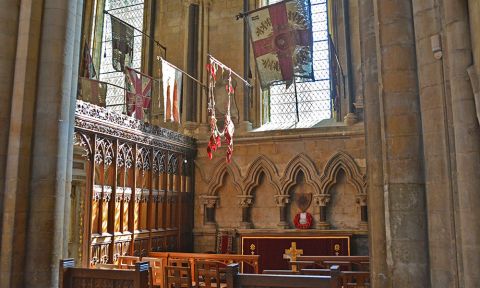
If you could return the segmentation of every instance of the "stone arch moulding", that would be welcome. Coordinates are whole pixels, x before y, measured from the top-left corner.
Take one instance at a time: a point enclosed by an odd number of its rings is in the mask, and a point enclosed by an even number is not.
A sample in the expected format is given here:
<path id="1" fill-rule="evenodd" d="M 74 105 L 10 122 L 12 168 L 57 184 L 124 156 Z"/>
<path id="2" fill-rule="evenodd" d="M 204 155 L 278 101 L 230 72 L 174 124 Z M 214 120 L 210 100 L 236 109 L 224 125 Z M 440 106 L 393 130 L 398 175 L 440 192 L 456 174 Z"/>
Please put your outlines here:
<path id="1" fill-rule="evenodd" d="M 322 190 L 320 188 L 320 178 L 317 171 L 316 167 L 313 161 L 304 153 L 299 153 L 301 154 L 296 155 L 293 159 L 289 161 L 287 165 L 283 176 L 280 181 L 282 194 L 287 194 L 290 188 L 296 184 L 296 179 L 297 175 L 300 170 L 304 173 L 305 179 L 305 183 L 310 185 L 314 188 L 315 194 L 320 194 Z"/>
<path id="2" fill-rule="evenodd" d="M 268 179 L 270 183 L 274 188 L 277 195 L 281 195 L 280 183 L 279 179 L 280 179 L 277 169 L 274 163 L 264 155 L 261 155 L 253 161 L 253 162 L 249 167 L 246 175 L 243 182 L 242 194 L 246 195 L 250 195 L 255 187 L 259 185 L 261 172 L 263 172 Z"/>
<path id="3" fill-rule="evenodd" d="M 347 181 L 354 186 L 358 194 L 366 194 L 366 175 L 361 173 L 359 168 L 354 159 L 350 155 L 343 151 L 339 151 L 332 156 L 325 166 L 324 171 L 321 177 L 321 191 L 325 194 L 329 194 L 329 190 L 336 182 L 336 177 L 338 172 L 342 169 L 344 170 L 347 177 Z"/>
<path id="4" fill-rule="evenodd" d="M 241 184 L 241 177 L 240 170 L 235 162 L 233 160 L 231 163 L 227 164 L 225 160 L 221 159 L 223 160 L 218 161 L 214 167 L 216 167 L 215 171 L 210 179 L 208 186 L 207 195 L 212 196 L 217 196 L 218 189 L 222 186 L 222 184 L 225 174 L 227 173 L 233 178 L 233 182 L 237 195 L 241 193 L 242 189 Z"/>

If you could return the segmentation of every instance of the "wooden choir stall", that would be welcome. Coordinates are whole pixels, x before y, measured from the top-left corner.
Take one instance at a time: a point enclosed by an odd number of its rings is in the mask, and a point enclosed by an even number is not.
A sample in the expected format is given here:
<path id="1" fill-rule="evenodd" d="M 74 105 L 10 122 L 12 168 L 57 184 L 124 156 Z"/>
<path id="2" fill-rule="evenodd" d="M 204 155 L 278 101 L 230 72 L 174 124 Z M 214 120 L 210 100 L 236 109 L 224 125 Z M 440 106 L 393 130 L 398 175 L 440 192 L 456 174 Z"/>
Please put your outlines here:
<path id="1" fill-rule="evenodd" d="M 116 263 L 121 255 L 145 256 L 152 251 L 192 251 L 193 204 L 193 160 L 197 149 L 194 139 L 169 130 L 142 123 L 128 116 L 108 111 L 104 108 L 77 100 L 75 128 L 75 149 L 80 151 L 74 158 L 74 168 L 85 174 L 84 181 L 76 181 L 73 189 L 79 199 L 75 204 L 80 212 L 79 231 L 82 266 L 94 266 L 99 263 Z"/>

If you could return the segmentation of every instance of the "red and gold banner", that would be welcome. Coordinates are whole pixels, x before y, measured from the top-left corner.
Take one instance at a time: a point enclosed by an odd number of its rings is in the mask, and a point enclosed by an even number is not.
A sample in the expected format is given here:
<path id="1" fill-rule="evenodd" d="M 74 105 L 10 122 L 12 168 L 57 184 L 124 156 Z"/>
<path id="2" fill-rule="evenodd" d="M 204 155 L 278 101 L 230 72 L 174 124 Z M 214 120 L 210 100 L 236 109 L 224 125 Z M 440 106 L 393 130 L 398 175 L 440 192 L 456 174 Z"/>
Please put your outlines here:
<path id="1" fill-rule="evenodd" d="M 271 84 L 284 82 L 288 85 L 292 83 L 295 77 L 297 77 L 314 80 L 313 67 L 313 54 L 312 50 L 313 44 L 310 0 L 291 0 L 281 2 L 267 6 L 263 9 L 252 12 L 247 17 L 249 25 L 253 49 L 262 88 L 268 88 Z"/>

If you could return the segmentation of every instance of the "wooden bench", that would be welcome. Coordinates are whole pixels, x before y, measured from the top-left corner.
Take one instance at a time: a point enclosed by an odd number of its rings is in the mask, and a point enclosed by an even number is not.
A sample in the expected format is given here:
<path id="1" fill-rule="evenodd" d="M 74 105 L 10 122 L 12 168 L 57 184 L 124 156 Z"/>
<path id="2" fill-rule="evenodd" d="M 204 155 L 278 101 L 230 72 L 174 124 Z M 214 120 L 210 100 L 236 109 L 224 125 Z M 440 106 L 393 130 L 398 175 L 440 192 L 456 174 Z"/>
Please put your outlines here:
<path id="1" fill-rule="evenodd" d="M 92 287 L 120 287 L 143 288 L 148 287 L 148 279 L 149 267 L 148 262 L 139 262 L 135 264 L 135 270 L 125 269 L 105 269 L 83 268 L 76 268 L 75 265 L 74 259 L 66 259 L 60 260 L 59 277 L 59 288 L 80 288 L 85 287 L 86 283 Z"/>
<path id="2" fill-rule="evenodd" d="M 297 256 L 295 261 L 289 261 L 290 267 L 295 266 L 300 270 L 306 268 L 319 268 L 328 269 L 332 265 L 341 265 L 342 271 L 351 270 L 365 271 L 369 271 L 369 256 L 302 256 Z"/>
<path id="3" fill-rule="evenodd" d="M 339 271 L 333 269 L 330 276 L 293 275 L 253 274 L 239 274 L 239 264 L 231 264 L 227 266 L 226 275 L 227 287 L 232 288 L 263 287 L 268 287 L 277 288 L 275 287 L 296 288 L 337 288 L 339 281 L 338 275 Z"/>

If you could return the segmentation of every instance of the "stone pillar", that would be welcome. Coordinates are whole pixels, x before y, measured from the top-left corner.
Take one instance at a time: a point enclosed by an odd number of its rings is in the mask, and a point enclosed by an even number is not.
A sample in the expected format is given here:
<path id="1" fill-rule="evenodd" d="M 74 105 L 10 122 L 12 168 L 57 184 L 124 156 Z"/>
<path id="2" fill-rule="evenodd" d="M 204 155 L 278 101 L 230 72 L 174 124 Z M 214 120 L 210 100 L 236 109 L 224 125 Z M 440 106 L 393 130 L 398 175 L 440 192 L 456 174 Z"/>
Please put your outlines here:
<path id="1" fill-rule="evenodd" d="M 72 168 L 68 159 L 68 147 L 73 145 L 73 137 L 70 137 L 69 128 L 75 124 L 71 122 L 71 101 L 75 101 L 76 95 L 72 95 L 72 71 L 79 56 L 74 54 L 75 48 L 78 1 L 68 0 L 45 0 L 43 4 L 43 12 L 41 30 L 40 50 L 38 62 L 38 80 L 35 105 L 32 158 L 31 167 L 29 206 L 29 219 L 27 227 L 27 241 L 25 258 L 31 260 L 26 262 L 24 274 L 26 287 L 58 287 L 58 259 L 65 257 L 63 253 L 67 237 L 64 227 L 66 187 L 71 185 L 67 179 L 67 171 Z"/>
<path id="2" fill-rule="evenodd" d="M 319 210 L 319 216 L 317 220 L 316 218 L 315 228 L 317 229 L 321 229 L 326 230 L 324 229 L 329 229 L 330 226 L 327 221 L 326 212 L 327 203 L 329 202 L 330 198 L 330 194 L 317 194 L 319 195 L 314 195 L 314 203 L 318 206 Z"/>
<path id="3" fill-rule="evenodd" d="M 242 220 L 240 224 L 240 228 L 247 229 L 253 228 L 250 217 L 250 208 L 253 202 L 253 196 L 251 195 L 238 195 L 239 200 L 239 204 L 242 209 Z"/>
<path id="4" fill-rule="evenodd" d="M 359 194 L 356 196 L 356 200 L 357 204 L 359 204 L 361 212 L 360 227 L 362 229 L 368 230 L 368 219 L 367 200 L 367 195 L 365 194 Z"/>
<path id="5" fill-rule="evenodd" d="M 454 138 L 453 132 L 449 127 L 452 115 L 450 109 L 449 96 L 446 92 L 445 73 L 443 51 L 447 52 L 445 43 L 442 43 L 442 33 L 440 8 L 434 1 L 424 0 L 420 1 L 413 1 L 413 6 L 417 61 L 419 91 L 420 95 L 420 106 L 422 115 L 423 145 L 424 155 L 426 195 L 428 216 L 428 230 L 430 237 L 428 238 L 430 258 L 430 269 L 431 287 L 459 287 L 457 250 L 455 236 L 454 188 L 453 155 L 454 147 L 449 140 Z M 439 231 L 443 237 L 438 237 Z"/>
<path id="6" fill-rule="evenodd" d="M 27 56 L 33 51 L 38 52 L 38 37 L 29 37 L 28 31 L 38 32 L 38 30 L 31 27 L 34 21 L 36 27 L 40 26 L 39 19 L 33 21 L 29 19 L 18 20 L 36 13 L 28 9 L 36 3 L 23 3 L 26 1 L 10 0 L 0 2 L 0 38 L 3 46 L 0 52 L 0 64 L 3 68 L 0 77 L 0 209 L 0 276 L 0 287 L 12 287 L 23 283 L 14 280 L 23 279 L 21 275 L 23 267 L 23 253 L 25 237 L 24 227 L 26 220 L 26 212 L 28 208 L 26 197 L 28 189 L 24 182 L 29 177 L 28 168 L 30 141 L 22 141 L 22 132 L 31 137 L 31 127 L 22 128 L 23 117 L 31 120 L 27 124 L 32 122 L 31 115 L 22 115 L 25 106 L 30 109 L 35 98 L 30 95 L 30 99 L 25 99 L 24 90 L 35 90 L 26 84 L 27 80 L 34 80 L 35 78 L 28 79 L 28 72 L 34 72 L 28 69 L 28 64 L 35 66 L 33 58 L 28 61 Z M 18 250 L 19 254 L 14 254 L 14 250 Z M 11 111 L 17 111 L 12 116 Z"/>
<path id="7" fill-rule="evenodd" d="M 203 195 L 201 196 L 200 196 L 202 201 L 205 208 L 205 225 L 209 228 L 216 228 L 215 210 L 215 206 L 217 205 L 219 198 L 220 197 L 216 196 Z"/>
<path id="8" fill-rule="evenodd" d="M 429 261 L 423 164 L 422 133 L 417 77 L 412 8 L 411 0 L 401 1 L 392 1 L 374 0 L 374 21 L 375 25 L 378 78 L 378 91 L 364 94 L 369 98 L 378 97 L 378 109 L 378 115 L 368 113 L 367 124 L 366 134 L 367 146 L 367 168 L 369 172 L 382 169 L 382 179 L 371 184 L 382 186 L 372 187 L 375 191 L 367 193 L 372 199 L 383 197 L 384 206 L 383 214 L 376 203 L 369 205 L 374 214 L 369 219 L 384 217 L 384 228 L 376 227 L 370 230 L 372 234 L 385 232 L 386 248 L 387 277 L 392 284 L 374 283 L 374 287 L 429 287 L 430 283 L 428 261 Z M 381 163 L 376 163 L 373 156 L 373 163 L 369 163 L 369 153 L 381 154 Z M 369 130 L 370 125 L 379 125 L 380 135 L 373 136 Z M 374 142 L 380 143 L 380 149 L 370 150 L 369 145 L 377 146 Z M 372 261 L 378 261 L 377 255 L 372 255 Z M 377 133 L 379 127 L 373 127 L 373 134 Z M 377 275 L 373 270 L 374 282 Z"/>
<path id="9" fill-rule="evenodd" d="M 0 101 L 0 212 L 3 207 L 3 203 L 7 155 L 8 139 L 10 120 L 11 99 L 13 90 L 14 75 L 16 63 L 15 62 L 17 39 L 17 32 L 20 9 L 19 8 L 21 1 L 16 0 L 3 1 L 0 5 L 0 21 L 2 24 L 0 27 L 0 38 L 4 46 L 0 53 L 0 64 L 2 68 L 2 72 L 0 76 Z M 0 213 L 0 235 L 3 235 L 2 222 L 3 213 Z M 0 261 L 0 274 L 5 275 L 6 271 Z M 0 256 L 3 254 L 0 251 Z"/>
<path id="10" fill-rule="evenodd" d="M 448 58 L 448 76 L 450 85 L 451 101 L 455 147 L 457 193 L 459 225 L 457 225 L 457 240 L 460 246 L 462 258 L 459 270 L 460 287 L 477 287 L 480 282 L 480 275 L 477 269 L 480 265 L 480 181 L 480 131 L 475 109 L 475 104 L 471 84 L 468 79 L 467 69 L 472 63 L 471 40 L 469 36 L 468 0 L 446 0 L 444 4 L 444 11 Z M 470 27 L 470 29 L 478 29 L 478 27 Z"/>
<path id="11" fill-rule="evenodd" d="M 388 271 L 386 249 L 385 211 L 383 189 L 383 172 L 381 136 L 380 113 L 380 107 L 378 93 L 378 76 L 375 27 L 373 0 L 359 0 L 359 13 L 362 67 L 363 71 L 362 76 L 364 101 L 365 101 L 364 113 L 367 171 L 368 206 L 369 220 L 369 251 L 371 259 L 370 264 L 372 287 L 378 288 L 391 287 L 390 279 L 388 277 Z"/>
<path id="12" fill-rule="evenodd" d="M 276 206 L 279 207 L 279 212 L 280 220 L 278 224 L 276 225 L 280 228 L 285 229 L 289 228 L 289 225 L 287 217 L 287 210 L 290 196 L 288 195 L 275 195 Z"/>

